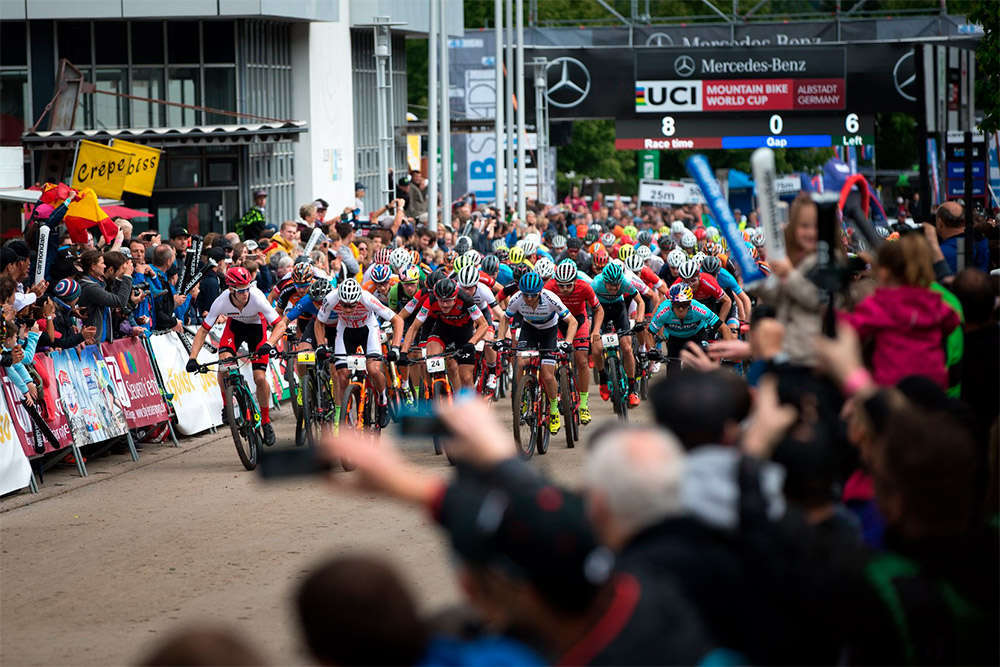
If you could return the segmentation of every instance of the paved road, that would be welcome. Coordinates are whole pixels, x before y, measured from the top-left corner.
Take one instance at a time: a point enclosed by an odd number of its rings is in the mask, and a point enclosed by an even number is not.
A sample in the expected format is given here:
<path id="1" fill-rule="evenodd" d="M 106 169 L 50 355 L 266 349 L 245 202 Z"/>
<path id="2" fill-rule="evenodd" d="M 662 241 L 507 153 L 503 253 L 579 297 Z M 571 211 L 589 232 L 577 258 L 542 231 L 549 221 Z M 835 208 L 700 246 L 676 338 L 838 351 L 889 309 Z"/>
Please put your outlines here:
<path id="1" fill-rule="evenodd" d="M 445 542 L 425 515 L 383 499 L 335 493 L 327 482 L 312 479 L 274 485 L 264 484 L 241 467 L 227 431 L 183 441 L 183 448 L 147 446 L 138 465 L 120 455 L 89 462 L 90 477 L 82 481 L 70 470 L 50 472 L 40 497 L 24 494 L 0 501 L 0 628 L 0 663 L 7 665 L 101 665 L 134 663 L 157 637 L 178 626 L 208 619 L 227 623 L 248 634 L 270 660 L 280 664 L 303 663 L 289 597 L 296 583 L 317 559 L 348 550 L 385 555 L 400 567 L 427 610 L 458 599 Z M 576 484 L 584 454 L 581 446 L 569 451 L 561 434 L 553 440 L 548 454 L 532 461 L 565 484 Z M 444 456 L 434 456 L 430 441 L 403 441 L 405 455 L 427 468 L 449 471 Z M 291 443 L 294 427 L 287 409 L 275 420 L 279 443 Z M 594 419 L 611 418 L 610 408 L 595 395 Z M 496 407 L 508 426 L 511 420 L 508 401 Z M 645 407 L 638 408 L 633 418 L 646 419 Z"/>

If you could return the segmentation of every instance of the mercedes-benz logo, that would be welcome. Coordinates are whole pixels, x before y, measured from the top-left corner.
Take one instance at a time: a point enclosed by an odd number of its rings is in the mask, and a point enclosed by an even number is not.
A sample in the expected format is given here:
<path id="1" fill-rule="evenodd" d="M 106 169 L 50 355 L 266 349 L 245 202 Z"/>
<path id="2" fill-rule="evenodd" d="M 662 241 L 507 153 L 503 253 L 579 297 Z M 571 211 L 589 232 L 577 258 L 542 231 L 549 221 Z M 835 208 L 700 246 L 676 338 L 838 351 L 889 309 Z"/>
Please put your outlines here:
<path id="1" fill-rule="evenodd" d="M 909 51 L 900 57 L 895 64 L 893 68 L 893 80 L 894 86 L 900 96 L 909 101 L 916 101 L 916 75 L 915 66 L 913 60 L 913 52 Z"/>
<path id="2" fill-rule="evenodd" d="M 550 104 L 557 107 L 566 108 L 577 106 L 588 96 L 591 86 L 591 78 L 588 68 L 580 61 L 572 57 L 565 56 L 556 58 L 548 63 L 546 69 L 547 79 L 550 83 L 546 94 Z M 550 77 L 554 67 L 559 78 L 553 84 Z"/>
<path id="3" fill-rule="evenodd" d="M 679 76 L 688 77 L 695 73 L 696 66 L 695 61 L 691 56 L 685 55 L 681 55 L 676 58 L 674 62 L 674 67 L 675 71 Z"/>
<path id="4" fill-rule="evenodd" d="M 645 42 L 646 46 L 673 46 L 674 44 L 673 40 L 669 34 L 658 32 L 650 35 Z"/>

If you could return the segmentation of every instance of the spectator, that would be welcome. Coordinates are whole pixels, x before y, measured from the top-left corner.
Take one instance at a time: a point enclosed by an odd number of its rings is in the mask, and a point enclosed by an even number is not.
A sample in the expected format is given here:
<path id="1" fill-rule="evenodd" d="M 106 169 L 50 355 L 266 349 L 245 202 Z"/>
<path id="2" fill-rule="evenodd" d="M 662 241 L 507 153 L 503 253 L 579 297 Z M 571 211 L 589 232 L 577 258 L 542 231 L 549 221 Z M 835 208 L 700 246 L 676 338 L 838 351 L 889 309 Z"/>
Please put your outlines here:
<path id="1" fill-rule="evenodd" d="M 750 395 L 744 382 L 730 372 L 719 370 L 710 373 L 688 372 L 672 375 L 652 385 L 650 389 L 650 402 L 657 422 L 677 436 L 684 449 L 689 451 L 703 445 L 713 445 L 736 446 L 742 435 L 741 422 L 747 417 L 751 404 Z"/>
<path id="2" fill-rule="evenodd" d="M 358 260 L 358 249 L 354 244 L 355 232 L 354 227 L 349 222 L 341 222 L 336 225 L 336 233 L 340 240 L 340 244 L 337 253 L 341 260 L 349 276 L 354 276 L 360 272 L 360 266 Z"/>
<path id="3" fill-rule="evenodd" d="M 934 277 L 929 246 L 921 234 L 907 233 L 896 242 L 883 243 L 878 252 L 878 276 L 880 287 L 843 318 L 857 330 L 862 340 L 871 339 L 874 343 L 872 363 L 875 382 L 884 385 L 895 384 L 899 379 L 912 374 L 921 374 L 929 376 L 943 388 L 947 387 L 948 381 L 943 343 L 943 338 L 959 324 L 958 315 L 942 301 L 940 295 L 928 289 Z"/>
<path id="4" fill-rule="evenodd" d="M 317 211 L 314 203 L 302 204 L 299 209 L 299 217 L 296 221 L 299 237 L 303 242 L 307 241 L 312 231 L 317 225 Z"/>
<path id="5" fill-rule="evenodd" d="M 364 199 L 366 191 L 366 186 L 360 182 L 355 182 L 355 197 L 354 208 L 357 212 L 358 217 L 361 217 L 365 215 L 365 208 Z"/>
<path id="6" fill-rule="evenodd" d="M 428 212 L 428 206 L 426 190 L 428 184 L 422 173 L 417 170 L 411 170 L 410 175 L 411 179 L 411 183 L 408 188 L 408 201 L 405 209 L 407 217 L 412 218 L 416 218 Z"/>
<path id="7" fill-rule="evenodd" d="M 312 203 L 316 210 L 316 217 L 315 221 L 317 225 L 321 226 L 325 231 L 329 224 L 325 219 L 329 206 L 328 202 L 322 198 L 318 198 Z"/>
<path id="8" fill-rule="evenodd" d="M 53 323 L 56 334 L 55 338 L 47 341 L 43 340 L 42 345 L 48 345 L 64 349 L 73 348 L 80 344 L 92 344 L 96 339 L 97 329 L 93 326 L 83 327 L 76 306 L 81 294 L 80 284 L 72 278 L 64 278 L 57 283 L 54 288 L 52 301 L 55 306 Z"/>
<path id="9" fill-rule="evenodd" d="M 948 201 L 941 204 L 936 210 L 935 221 L 941 250 L 952 274 L 958 273 L 958 240 L 965 235 L 965 220 L 964 207 L 956 201 Z M 985 272 L 989 272 L 989 248 L 988 241 L 980 235 L 973 234 L 975 238 L 972 249 L 966 248 L 966 266 L 977 268 Z"/>
<path id="10" fill-rule="evenodd" d="M 266 190 L 258 189 L 253 192 L 253 206 L 246 211 L 236 226 L 236 231 L 238 235 L 245 239 L 255 239 L 263 235 L 267 231 L 268 225 L 266 217 L 266 208 L 267 194 Z"/>
<path id="11" fill-rule="evenodd" d="M 178 666 L 201 667 L 214 667 L 226 665 L 245 667 L 262 666 L 268 664 L 256 650 L 245 639 L 228 629 L 210 625 L 200 624 L 197 628 L 193 627 L 173 631 L 159 643 L 138 664 L 144 667 L 174 667 Z"/>
<path id="12" fill-rule="evenodd" d="M 117 280 L 114 292 L 108 291 L 105 281 L 105 255 L 99 251 L 89 250 L 81 255 L 80 262 L 83 272 L 79 281 L 81 289 L 79 304 L 86 312 L 84 326 L 96 328 L 95 338 L 98 343 L 113 340 L 112 312 L 115 308 L 120 311 L 129 311 L 132 296 L 131 292 L 132 282 L 132 261 L 124 262 L 116 273 Z"/>
<path id="13" fill-rule="evenodd" d="M 280 230 L 271 237 L 271 247 L 267 250 L 266 255 L 269 258 L 278 252 L 283 252 L 293 258 L 299 254 L 298 244 L 299 236 L 297 223 L 293 221 L 286 221 L 281 224 Z"/>
<path id="14" fill-rule="evenodd" d="M 174 249 L 167 245 L 162 245 L 155 248 L 153 254 L 152 268 L 154 273 L 150 281 L 153 293 L 154 309 L 154 320 L 153 329 L 159 331 L 170 330 L 181 331 L 181 323 L 175 314 L 175 310 L 187 300 L 183 297 L 175 296 L 175 291 L 167 276 L 167 270 L 174 264 L 175 256 Z"/>
<path id="15" fill-rule="evenodd" d="M 205 314 L 223 289 L 223 278 L 230 265 L 229 261 L 222 250 L 214 248 L 208 253 L 209 264 L 205 267 L 203 276 L 200 282 L 200 289 L 195 307 L 199 314 Z"/>

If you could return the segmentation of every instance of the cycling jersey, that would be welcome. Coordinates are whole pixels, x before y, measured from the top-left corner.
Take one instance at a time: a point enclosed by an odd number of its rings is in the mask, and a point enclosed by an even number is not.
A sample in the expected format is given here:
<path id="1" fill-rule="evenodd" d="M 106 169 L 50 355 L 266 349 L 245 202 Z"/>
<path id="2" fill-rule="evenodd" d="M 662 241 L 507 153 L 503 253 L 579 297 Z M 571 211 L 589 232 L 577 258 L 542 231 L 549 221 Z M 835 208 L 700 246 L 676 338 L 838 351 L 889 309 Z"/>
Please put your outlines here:
<path id="1" fill-rule="evenodd" d="M 320 323 L 327 324 L 331 322 L 335 313 L 337 317 L 338 331 L 343 328 L 378 327 L 378 319 L 389 320 L 396 314 L 385 306 L 373 295 L 367 292 L 362 292 L 360 300 L 353 304 L 346 304 L 340 301 L 339 290 L 334 290 L 326 297 L 317 315 L 317 319 Z"/>
<path id="2" fill-rule="evenodd" d="M 496 298 L 491 289 L 481 282 L 476 284 L 474 288 L 462 288 L 462 293 L 469 295 L 481 311 L 489 319 L 489 313 L 492 308 L 498 305 Z"/>
<path id="3" fill-rule="evenodd" d="M 414 298 L 406 295 L 402 282 L 397 282 L 389 289 L 387 306 L 399 314 L 409 303 Z M 412 314 L 415 307 L 408 312 L 403 315 Z M 419 294 L 419 290 L 413 294 Z"/>
<path id="4" fill-rule="evenodd" d="M 714 278 L 709 274 L 703 272 L 699 274 L 699 281 L 697 287 L 692 286 L 695 301 L 715 301 L 720 300 L 726 295 Z M 672 283 L 672 285 L 683 284 L 683 279 L 679 278 Z"/>
<path id="5" fill-rule="evenodd" d="M 506 314 L 508 318 L 512 318 L 516 315 L 521 315 L 525 323 L 539 329 L 554 327 L 558 321 L 568 315 L 569 311 L 557 295 L 547 289 L 543 289 L 539 295 L 538 302 L 533 306 L 528 305 L 524 299 L 523 293 L 516 294 L 511 300 L 507 307 Z"/>
<path id="6" fill-rule="evenodd" d="M 567 308 L 579 321 L 587 317 L 588 308 L 595 309 L 600 305 L 596 295 L 590 285 L 584 281 L 579 279 L 575 282 L 572 293 L 567 294 L 560 290 L 555 279 L 549 279 L 545 285 L 545 289 L 555 294 L 560 298 Z"/>
<path id="7" fill-rule="evenodd" d="M 302 298 L 308 292 L 299 292 L 297 288 L 293 285 L 289 285 L 280 292 L 274 304 L 275 308 L 278 312 L 284 312 Z"/>
<path id="8" fill-rule="evenodd" d="M 653 270 L 646 266 L 643 266 L 637 275 L 643 282 L 646 285 L 652 290 L 657 290 L 662 282 L 660 278 Z"/>
<path id="9" fill-rule="evenodd" d="M 280 318 L 274 307 L 268 302 L 266 297 L 257 287 L 252 285 L 249 292 L 249 297 L 245 306 L 241 309 L 234 305 L 231 300 L 231 292 L 226 290 L 215 299 L 201 325 L 209 331 L 215 323 L 219 316 L 225 316 L 229 319 L 245 324 L 259 324 L 264 321 L 270 326 L 274 326 Z"/>
<path id="10" fill-rule="evenodd" d="M 492 276 L 481 270 L 479 272 L 479 281 L 492 291 L 492 289 L 495 285 L 497 283 L 497 279 Z"/>
<path id="11" fill-rule="evenodd" d="M 729 271 L 724 268 L 720 268 L 718 275 L 715 277 L 717 282 L 721 288 L 727 291 L 730 291 L 737 295 L 743 293 L 743 290 L 734 276 Z"/>
<path id="12" fill-rule="evenodd" d="M 285 317 L 290 321 L 294 321 L 301 318 L 303 320 L 312 320 L 318 312 L 319 308 L 313 301 L 311 295 L 307 294 L 284 312 Z"/>
<path id="13" fill-rule="evenodd" d="M 455 327 L 463 327 L 482 317 L 482 313 L 472 298 L 459 292 L 452 307 L 449 311 L 443 311 L 437 299 L 429 298 L 423 303 L 416 317 L 422 323 L 430 319 L 435 320 L 437 323 Z"/>
<path id="14" fill-rule="evenodd" d="M 689 338 L 706 328 L 710 329 L 718 326 L 720 322 L 719 318 L 703 304 L 696 300 L 691 302 L 690 308 L 683 320 L 678 318 L 672 307 L 671 302 L 667 301 L 661 306 L 650 322 L 649 329 L 653 334 L 658 334 L 662 329 L 667 337 Z"/>
<path id="15" fill-rule="evenodd" d="M 501 284 L 504 285 L 511 283 L 514 279 L 513 272 L 510 266 L 504 264 L 500 264 L 496 280 Z"/>
<path id="16" fill-rule="evenodd" d="M 616 293 L 609 292 L 604 281 L 603 275 L 598 275 L 591 284 L 591 287 L 595 293 L 598 300 L 602 305 L 621 302 L 627 297 L 631 299 L 639 291 L 635 285 L 630 281 L 626 280 L 621 283 Z M 645 288 L 647 292 L 649 288 Z"/>

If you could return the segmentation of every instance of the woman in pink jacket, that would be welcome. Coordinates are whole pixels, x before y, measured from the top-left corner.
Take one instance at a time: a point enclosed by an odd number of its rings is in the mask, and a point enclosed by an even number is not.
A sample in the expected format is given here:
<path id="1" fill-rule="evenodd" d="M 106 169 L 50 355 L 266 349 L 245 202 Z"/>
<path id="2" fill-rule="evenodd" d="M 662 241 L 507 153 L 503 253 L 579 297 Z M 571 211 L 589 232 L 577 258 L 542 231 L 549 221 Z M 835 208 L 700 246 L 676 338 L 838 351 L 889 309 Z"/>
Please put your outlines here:
<path id="1" fill-rule="evenodd" d="M 879 287 L 850 313 L 844 314 L 844 319 L 856 329 L 862 340 L 873 342 L 872 369 L 874 380 L 881 385 L 892 385 L 904 377 L 917 374 L 930 377 L 944 389 L 948 383 L 946 364 L 945 341 L 947 334 L 959 325 L 958 315 L 928 286 L 934 279 L 930 248 L 922 235 L 911 233 L 902 236 L 898 241 L 884 243 L 878 251 L 877 272 Z"/>

